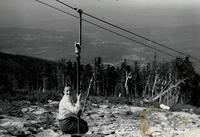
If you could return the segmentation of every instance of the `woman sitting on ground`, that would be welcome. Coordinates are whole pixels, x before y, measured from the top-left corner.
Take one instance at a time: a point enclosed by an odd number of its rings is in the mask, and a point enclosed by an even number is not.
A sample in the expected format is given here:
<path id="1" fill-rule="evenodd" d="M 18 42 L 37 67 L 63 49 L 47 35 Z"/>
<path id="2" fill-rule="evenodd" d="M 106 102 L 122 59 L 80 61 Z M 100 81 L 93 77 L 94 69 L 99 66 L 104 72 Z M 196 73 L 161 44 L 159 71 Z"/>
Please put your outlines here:
<path id="1" fill-rule="evenodd" d="M 81 107 L 80 100 L 81 94 L 77 95 L 77 101 L 75 105 L 74 106 L 73 101 L 71 95 L 71 88 L 70 86 L 66 86 L 64 89 L 64 94 L 59 104 L 59 126 L 62 131 L 63 132 L 67 134 L 77 134 L 78 132 L 78 115 L 82 114 L 81 113 Z M 79 130 L 80 134 L 84 134 L 88 131 L 88 127 L 87 122 L 82 119 L 80 119 L 79 122 Z"/>

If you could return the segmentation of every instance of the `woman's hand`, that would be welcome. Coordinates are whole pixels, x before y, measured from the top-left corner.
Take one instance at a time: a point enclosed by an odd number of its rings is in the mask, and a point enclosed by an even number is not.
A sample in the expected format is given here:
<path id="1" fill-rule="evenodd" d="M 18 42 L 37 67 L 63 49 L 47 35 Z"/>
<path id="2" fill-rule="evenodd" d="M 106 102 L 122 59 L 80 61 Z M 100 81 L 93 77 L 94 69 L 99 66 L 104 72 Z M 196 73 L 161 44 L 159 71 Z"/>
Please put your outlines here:
<path id="1" fill-rule="evenodd" d="M 79 101 L 80 103 L 81 96 L 81 92 L 78 96 L 78 94 L 76 94 L 77 98 L 77 103 Z"/>

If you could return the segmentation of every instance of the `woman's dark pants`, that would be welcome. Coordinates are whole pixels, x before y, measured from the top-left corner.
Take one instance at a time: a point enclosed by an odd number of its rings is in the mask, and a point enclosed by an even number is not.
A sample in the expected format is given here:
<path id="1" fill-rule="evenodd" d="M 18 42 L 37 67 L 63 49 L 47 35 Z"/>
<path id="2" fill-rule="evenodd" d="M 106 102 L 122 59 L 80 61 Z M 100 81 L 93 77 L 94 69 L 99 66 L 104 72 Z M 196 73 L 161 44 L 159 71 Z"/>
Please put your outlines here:
<path id="1" fill-rule="evenodd" d="M 62 120 L 59 120 L 59 126 L 62 131 L 63 132 L 67 134 L 77 134 L 78 132 L 78 118 L 76 117 L 71 116 L 68 118 L 66 118 Z M 81 134 L 85 134 L 89 130 L 87 122 L 82 119 L 80 119 L 79 124 L 80 135 Z"/>

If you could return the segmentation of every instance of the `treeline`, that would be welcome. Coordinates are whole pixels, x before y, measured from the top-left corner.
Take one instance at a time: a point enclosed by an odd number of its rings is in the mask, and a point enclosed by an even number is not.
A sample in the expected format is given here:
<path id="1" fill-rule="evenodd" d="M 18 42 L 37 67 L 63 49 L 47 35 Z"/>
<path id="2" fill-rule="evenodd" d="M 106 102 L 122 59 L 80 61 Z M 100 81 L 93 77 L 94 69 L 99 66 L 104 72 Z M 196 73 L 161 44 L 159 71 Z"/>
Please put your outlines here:
<path id="1" fill-rule="evenodd" d="M 90 94 L 98 96 L 105 96 L 126 97 L 129 99 L 141 98 L 171 105 L 178 103 L 185 103 L 199 106 L 200 102 L 199 98 L 200 94 L 200 86 L 199 82 L 200 76 L 195 71 L 189 57 L 181 58 L 179 57 L 169 62 L 157 62 L 156 58 L 151 62 L 145 64 L 137 61 L 135 61 L 133 67 L 127 64 L 126 59 L 120 66 L 104 65 L 101 57 L 94 58 L 94 64 L 89 64 L 81 65 L 81 91 L 83 92 L 87 91 L 90 82 L 93 75 L 94 75 L 90 91 Z M 1 96 L 7 94 L 15 95 L 16 93 L 23 92 L 25 93 L 35 91 L 44 93 L 50 91 L 60 93 L 62 93 L 63 88 L 66 84 L 70 84 L 75 91 L 76 89 L 76 62 L 73 62 L 67 59 L 61 59 L 57 62 L 54 62 L 40 59 L 17 55 L 13 55 L 2 53 L 0 53 L 0 90 Z"/>

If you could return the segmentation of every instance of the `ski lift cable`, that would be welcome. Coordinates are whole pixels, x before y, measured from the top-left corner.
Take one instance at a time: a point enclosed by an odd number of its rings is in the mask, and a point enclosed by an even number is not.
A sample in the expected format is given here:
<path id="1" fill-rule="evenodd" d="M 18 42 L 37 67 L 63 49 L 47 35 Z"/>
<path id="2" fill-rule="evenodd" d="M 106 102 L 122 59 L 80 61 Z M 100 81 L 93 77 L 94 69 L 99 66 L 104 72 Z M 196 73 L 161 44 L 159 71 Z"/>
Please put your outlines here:
<path id="1" fill-rule="evenodd" d="M 170 50 L 186 56 L 188 56 L 188 55 L 193 59 L 199 61 L 200 61 L 200 59 L 197 58 L 185 53 L 170 47 L 163 44 L 159 42 L 146 37 L 141 35 L 137 33 L 123 28 L 112 23 L 105 20 L 99 18 L 95 16 L 90 14 L 83 11 L 82 13 L 87 16 L 102 22 L 116 28 L 126 32 L 130 34 L 134 35 L 138 37 L 153 43 L 159 46 L 166 48 Z M 74 7 L 69 5 L 70 4 L 67 4 L 59 0 L 55 0 L 58 2 L 68 7 L 77 11 L 77 8 Z"/>
<path id="2" fill-rule="evenodd" d="M 117 32 L 101 26 L 97 24 L 92 22 L 85 19 L 81 19 L 84 21 L 92 25 L 107 31 L 117 35 L 124 38 L 139 44 L 152 49 L 160 52 L 167 55 L 173 57 L 177 57 L 173 55 L 164 51 L 150 46 L 146 44 L 131 38 Z M 35 0 L 35 1 L 47 6 L 61 12 L 71 16 L 75 18 L 79 19 L 79 17 L 63 10 L 51 5 L 46 3 L 39 0 Z"/>

